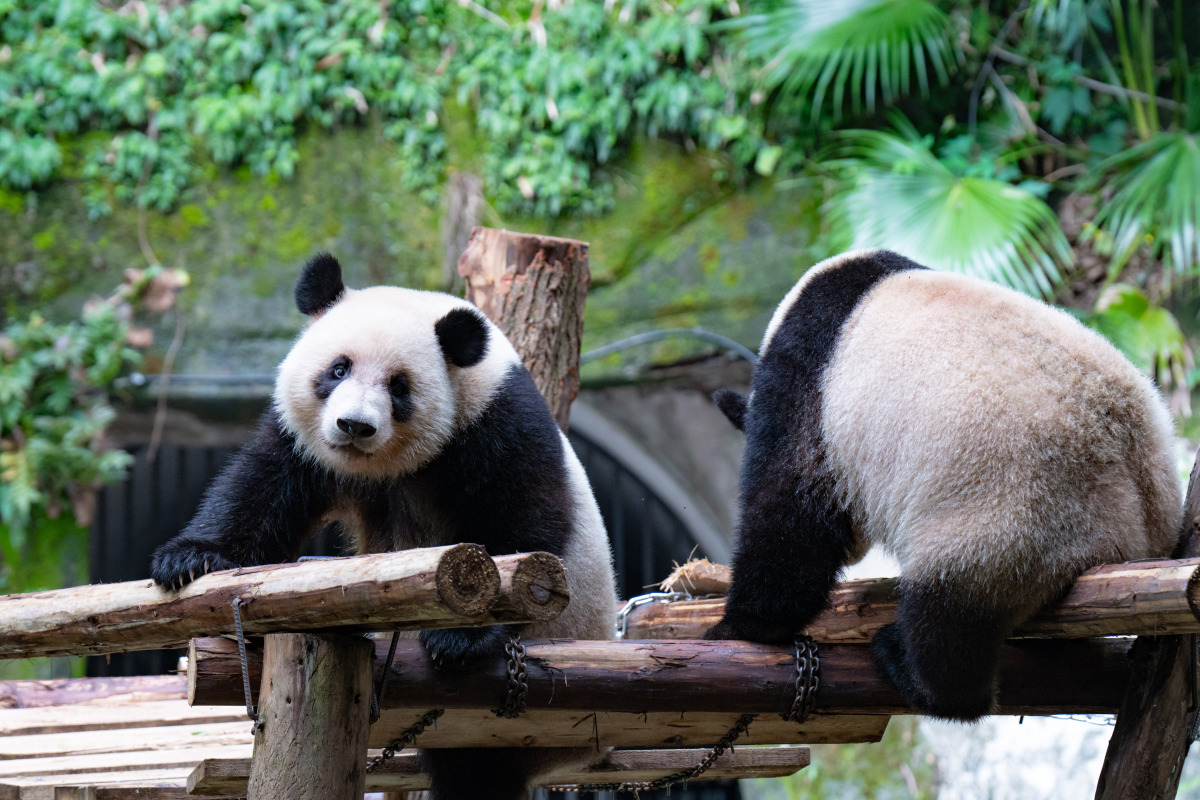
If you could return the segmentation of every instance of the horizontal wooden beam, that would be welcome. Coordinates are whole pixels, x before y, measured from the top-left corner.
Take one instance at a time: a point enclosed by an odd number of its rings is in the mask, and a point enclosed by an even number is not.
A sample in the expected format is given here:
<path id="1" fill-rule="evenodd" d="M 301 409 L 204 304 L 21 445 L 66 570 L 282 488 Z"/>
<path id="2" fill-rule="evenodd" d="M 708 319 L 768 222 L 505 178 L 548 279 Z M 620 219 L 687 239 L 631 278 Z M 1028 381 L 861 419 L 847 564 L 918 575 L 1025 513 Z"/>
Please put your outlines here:
<path id="1" fill-rule="evenodd" d="M 561 562 L 547 554 L 521 554 L 492 559 L 480 545 L 462 545 L 224 571 L 200 577 L 179 592 L 166 592 L 147 580 L 0 597 L 0 658 L 71 655 L 182 647 L 194 636 L 233 632 L 232 599 L 243 599 L 242 617 L 247 635 L 337 627 L 354 630 L 446 628 L 535 621 L 554 617 L 565 604 L 565 579 Z M 506 578 L 508 597 L 498 604 L 503 589 L 502 573 Z"/>
<path id="2" fill-rule="evenodd" d="M 186 678 L 182 675 L 155 675 L 145 676 L 0 681 L 0 709 L 20 709 L 94 702 L 102 700 L 107 704 L 130 703 L 182 698 L 186 697 Z"/>
<path id="3" fill-rule="evenodd" d="M 528 708 L 626 712 L 687 712 L 770 713 L 786 711 L 792 703 L 795 665 L 792 650 L 740 642 L 674 641 L 630 641 L 612 642 L 532 640 L 527 642 Z M 1129 674 L 1128 639 L 1068 641 L 1012 640 L 1001 649 L 1000 711 L 1013 714 L 1112 713 L 1119 705 Z M 418 641 L 400 641 L 382 707 L 494 708 L 500 706 L 508 690 L 507 660 L 498 658 L 461 670 L 435 670 Z M 899 695 L 875 671 L 867 645 L 828 643 L 820 645 L 821 681 L 815 708 L 833 714 L 911 714 Z M 189 697 L 194 704 L 243 704 L 239 661 L 232 643 L 217 638 L 194 641 L 189 662 Z M 252 686 L 257 686 L 262 654 L 255 649 L 250 660 Z M 388 641 L 376 641 L 377 671 L 385 658 Z"/>
<path id="4" fill-rule="evenodd" d="M 612 751 L 598 764 L 556 770 L 539 781 L 539 785 L 554 786 L 655 780 L 694 767 L 709 752 L 705 749 L 668 749 L 664 750 Z M 765 748 L 744 748 L 725 752 L 697 781 L 706 781 L 745 778 L 770 778 L 791 775 L 809 764 L 810 755 L 808 747 L 780 746 Z M 190 794 L 201 796 L 245 794 L 251 761 L 247 759 L 207 760 L 196 767 L 187 781 Z M 420 771 L 416 752 L 399 753 L 367 778 L 367 791 L 409 791 L 429 789 L 429 776 Z"/>
<path id="5" fill-rule="evenodd" d="M 1017 637 L 1080 638 L 1098 636 L 1153 635 L 1200 632 L 1200 558 L 1132 562 L 1096 567 L 1082 574 L 1065 597 L 1017 628 Z M 896 619 L 896 579 L 871 579 L 840 583 L 831 596 L 830 607 L 806 631 L 820 642 L 868 642 L 877 630 Z M 722 596 L 708 599 L 649 603 L 633 609 L 627 617 L 627 639 L 696 639 L 722 618 L 725 601 Z"/>

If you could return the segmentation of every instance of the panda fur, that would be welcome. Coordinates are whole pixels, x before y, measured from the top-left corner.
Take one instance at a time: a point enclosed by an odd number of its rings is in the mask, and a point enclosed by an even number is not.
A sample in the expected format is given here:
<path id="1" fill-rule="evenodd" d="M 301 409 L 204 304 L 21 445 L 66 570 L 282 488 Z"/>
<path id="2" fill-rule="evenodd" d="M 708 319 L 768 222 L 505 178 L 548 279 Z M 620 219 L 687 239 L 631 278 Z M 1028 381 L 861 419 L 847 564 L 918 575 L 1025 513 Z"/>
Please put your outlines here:
<path id="1" fill-rule="evenodd" d="M 877 633 L 872 647 L 876 665 L 916 710 L 938 717 L 973 720 L 993 710 L 999 646 L 1016 625 L 1063 592 L 1084 569 L 1098 564 L 1171 555 L 1177 541 L 1182 504 L 1173 455 L 1173 422 L 1155 387 L 1103 338 L 1060 310 L 996 285 L 960 275 L 931 271 L 895 253 L 879 250 L 848 253 L 813 266 L 784 299 L 768 325 L 747 398 L 726 389 L 714 399 L 747 437 L 740 481 L 739 535 L 733 562 L 733 579 L 723 620 L 705 634 L 706 638 L 788 643 L 824 609 L 840 571 L 878 543 L 896 556 L 902 568 L 897 621 Z"/>
<path id="2" fill-rule="evenodd" d="M 294 292 L 298 308 L 312 319 L 278 369 L 273 405 L 250 442 L 216 480 L 186 529 L 155 552 L 151 575 L 162 587 L 175 588 L 208 571 L 295 560 L 308 534 L 335 520 L 354 537 L 361 554 L 473 541 L 493 555 L 545 550 L 563 558 L 572 601 L 556 620 L 522 626 L 423 631 L 420 637 L 432 658 L 449 669 L 488 655 L 500 657 L 512 631 L 531 637 L 614 638 L 616 599 L 609 542 L 585 473 L 511 344 L 473 305 L 449 295 L 383 286 L 354 291 L 343 287 L 340 264 L 323 253 L 308 262 Z M 584 762 L 597 756 L 581 750 L 446 749 L 423 751 L 437 800 L 523 798 L 538 772 L 566 761 Z"/>

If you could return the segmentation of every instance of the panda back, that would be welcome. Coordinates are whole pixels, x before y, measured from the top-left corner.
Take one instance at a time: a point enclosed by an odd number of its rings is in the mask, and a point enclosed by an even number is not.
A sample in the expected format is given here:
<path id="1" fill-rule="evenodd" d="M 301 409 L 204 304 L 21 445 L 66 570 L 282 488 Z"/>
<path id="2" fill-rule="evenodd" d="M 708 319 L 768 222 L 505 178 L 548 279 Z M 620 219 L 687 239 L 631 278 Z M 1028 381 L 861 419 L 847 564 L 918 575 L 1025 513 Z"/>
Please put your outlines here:
<path id="1" fill-rule="evenodd" d="M 924 563 L 959 562 L 966 570 L 982 559 L 1010 563 L 1015 581 L 1029 560 L 1068 572 L 1100 562 L 1169 554 L 1175 540 L 1180 503 L 1173 453 L 1173 423 L 1155 387 L 1109 343 L 1065 313 L 1003 287 L 959 275 L 913 269 L 882 278 L 860 301 L 843 325 L 822 382 L 821 433 L 843 505 L 849 508 L 858 528 L 870 541 L 889 545 L 909 571 Z"/>

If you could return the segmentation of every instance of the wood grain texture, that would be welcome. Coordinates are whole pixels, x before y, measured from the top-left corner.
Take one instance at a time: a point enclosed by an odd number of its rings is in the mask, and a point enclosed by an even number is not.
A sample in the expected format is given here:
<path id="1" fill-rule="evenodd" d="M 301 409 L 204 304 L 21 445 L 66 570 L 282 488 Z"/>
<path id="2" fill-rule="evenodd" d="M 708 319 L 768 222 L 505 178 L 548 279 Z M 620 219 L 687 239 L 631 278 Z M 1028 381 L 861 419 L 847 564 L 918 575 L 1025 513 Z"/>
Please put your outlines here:
<path id="1" fill-rule="evenodd" d="M 149 676 L 0 681 L 0 710 L 7 709 L 30 708 L 100 702 L 110 705 L 120 703 L 131 703 L 182 698 L 186 696 L 186 678 L 182 675 L 156 675 Z"/>
<path id="2" fill-rule="evenodd" d="M 541 786 L 571 786 L 583 783 L 606 783 L 654 780 L 695 766 L 707 753 L 707 749 L 664 749 L 666 750 L 612 751 L 600 762 L 592 765 L 561 768 L 537 781 Z M 745 748 L 725 752 L 698 781 L 782 777 L 793 774 L 811 762 L 808 747 L 781 746 L 766 748 Z M 249 763 L 247 759 L 207 760 L 197 767 L 188 781 L 189 790 L 195 795 L 234 795 L 245 791 Z M 429 775 L 420 772 L 415 752 L 404 752 L 367 777 L 366 791 L 402 791 L 429 789 Z"/>
<path id="3" fill-rule="evenodd" d="M 1096 636 L 1157 635 L 1200 631 L 1200 617 L 1197 612 L 1200 595 L 1200 557 L 1177 560 L 1140 561 L 1096 567 L 1085 572 L 1062 599 L 1018 627 L 1016 637 L 1082 638 Z M 820 642 L 865 642 L 896 617 L 896 579 L 872 579 L 839 583 L 831 596 L 830 607 L 805 632 Z M 644 605 L 635 609 L 628 615 L 627 634 L 628 638 L 697 638 L 721 619 L 724 611 L 724 597 Z"/>
<path id="4" fill-rule="evenodd" d="M 248 784 L 248 800 L 361 800 L 365 787 L 365 751 L 372 691 L 370 663 L 373 645 L 367 639 L 343 634 L 271 634 L 265 641 L 261 708 Z"/>
<path id="5" fill-rule="evenodd" d="M 360 630 L 472 627 L 550 619 L 565 606 L 562 588 L 547 594 L 533 583 L 514 582 L 508 590 L 525 592 L 521 597 L 509 597 L 492 613 L 502 590 L 498 560 L 509 574 L 520 575 L 522 560 L 534 561 L 530 569 L 552 587 L 563 566 L 549 554 L 515 554 L 492 559 L 480 545 L 458 544 L 452 546 L 230 570 L 202 576 L 179 592 L 166 592 L 147 580 L 0 597 L 0 658 L 100 653 L 185 646 L 193 636 L 233 632 L 232 599 L 243 598 L 242 618 L 247 635 L 329 628 Z"/>
<path id="6" fill-rule="evenodd" d="M 466 299 L 476 305 L 501 329 L 517 351 L 564 432 L 568 426 L 570 404 L 579 392 L 579 360 L 585 301 L 590 282 L 587 243 L 570 239 L 476 227 L 457 266 L 466 283 Z"/>
<path id="7" fill-rule="evenodd" d="M 527 640 L 528 703 L 530 708 L 625 712 L 682 712 L 775 713 L 788 710 L 793 698 L 794 656 L 790 650 L 741 642 L 653 641 L 593 642 L 589 641 Z M 1068 641 L 1031 640 L 1007 642 L 1001 655 L 1000 710 L 1011 714 L 1112 713 L 1117 707 L 1129 677 L 1128 639 Z M 506 660 L 498 659 L 463 670 L 434 670 L 418 642 L 400 641 L 382 707 L 492 708 L 499 706 L 507 690 Z M 872 714 L 912 713 L 896 692 L 876 673 L 866 644 L 821 644 L 821 683 L 815 707 L 829 713 Z M 189 666 L 194 698 L 208 704 L 241 704 L 240 668 L 231 641 L 204 639 L 194 641 Z M 376 641 L 377 669 L 385 660 L 388 641 Z M 257 652 L 250 654 L 252 682 L 261 658 Z"/>

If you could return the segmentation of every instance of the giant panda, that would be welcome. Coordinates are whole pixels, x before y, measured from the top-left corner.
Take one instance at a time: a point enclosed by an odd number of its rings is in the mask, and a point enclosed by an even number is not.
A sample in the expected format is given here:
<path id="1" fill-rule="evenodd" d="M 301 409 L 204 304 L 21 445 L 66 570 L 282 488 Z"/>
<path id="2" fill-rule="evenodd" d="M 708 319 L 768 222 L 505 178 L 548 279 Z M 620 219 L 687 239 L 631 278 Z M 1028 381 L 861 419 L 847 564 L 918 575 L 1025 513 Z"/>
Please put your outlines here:
<path id="1" fill-rule="evenodd" d="M 339 261 L 321 253 L 307 263 L 295 288 L 296 305 L 311 319 L 278 369 L 273 403 L 252 440 L 214 482 L 187 528 L 154 552 L 151 577 L 171 590 L 208 571 L 294 560 L 309 533 L 334 520 L 354 536 L 361 554 L 473 541 L 493 555 L 545 550 L 564 559 L 571 601 L 558 619 L 514 628 L 528 637 L 614 638 L 616 599 L 611 554 L 604 526 L 585 473 L 511 344 L 473 305 L 449 295 L 385 286 L 354 290 L 344 288 Z M 519 800 L 539 771 L 567 760 L 586 761 L 596 754 L 579 750 L 443 749 L 422 752 L 438 800 Z M 485 656 L 502 657 L 511 629 L 492 627 L 421 632 L 420 638 L 433 659 L 449 669 Z"/>
<path id="2" fill-rule="evenodd" d="M 962 275 L 931 271 L 892 251 L 853 251 L 813 266 L 781 302 L 767 328 L 747 398 L 725 389 L 714 398 L 729 418 L 746 432 L 732 582 L 723 618 L 704 638 L 788 643 L 824 609 L 840 571 L 878 543 L 902 565 L 897 619 L 873 637 L 874 664 L 915 710 L 932 716 L 969 721 L 993 711 L 1000 643 L 1021 621 L 1064 592 L 1083 570 L 1094 565 L 1170 555 L 1176 543 L 1182 503 L 1173 454 L 1173 422 L 1154 385 L 1103 338 L 1059 310 L 1008 289 Z"/>

